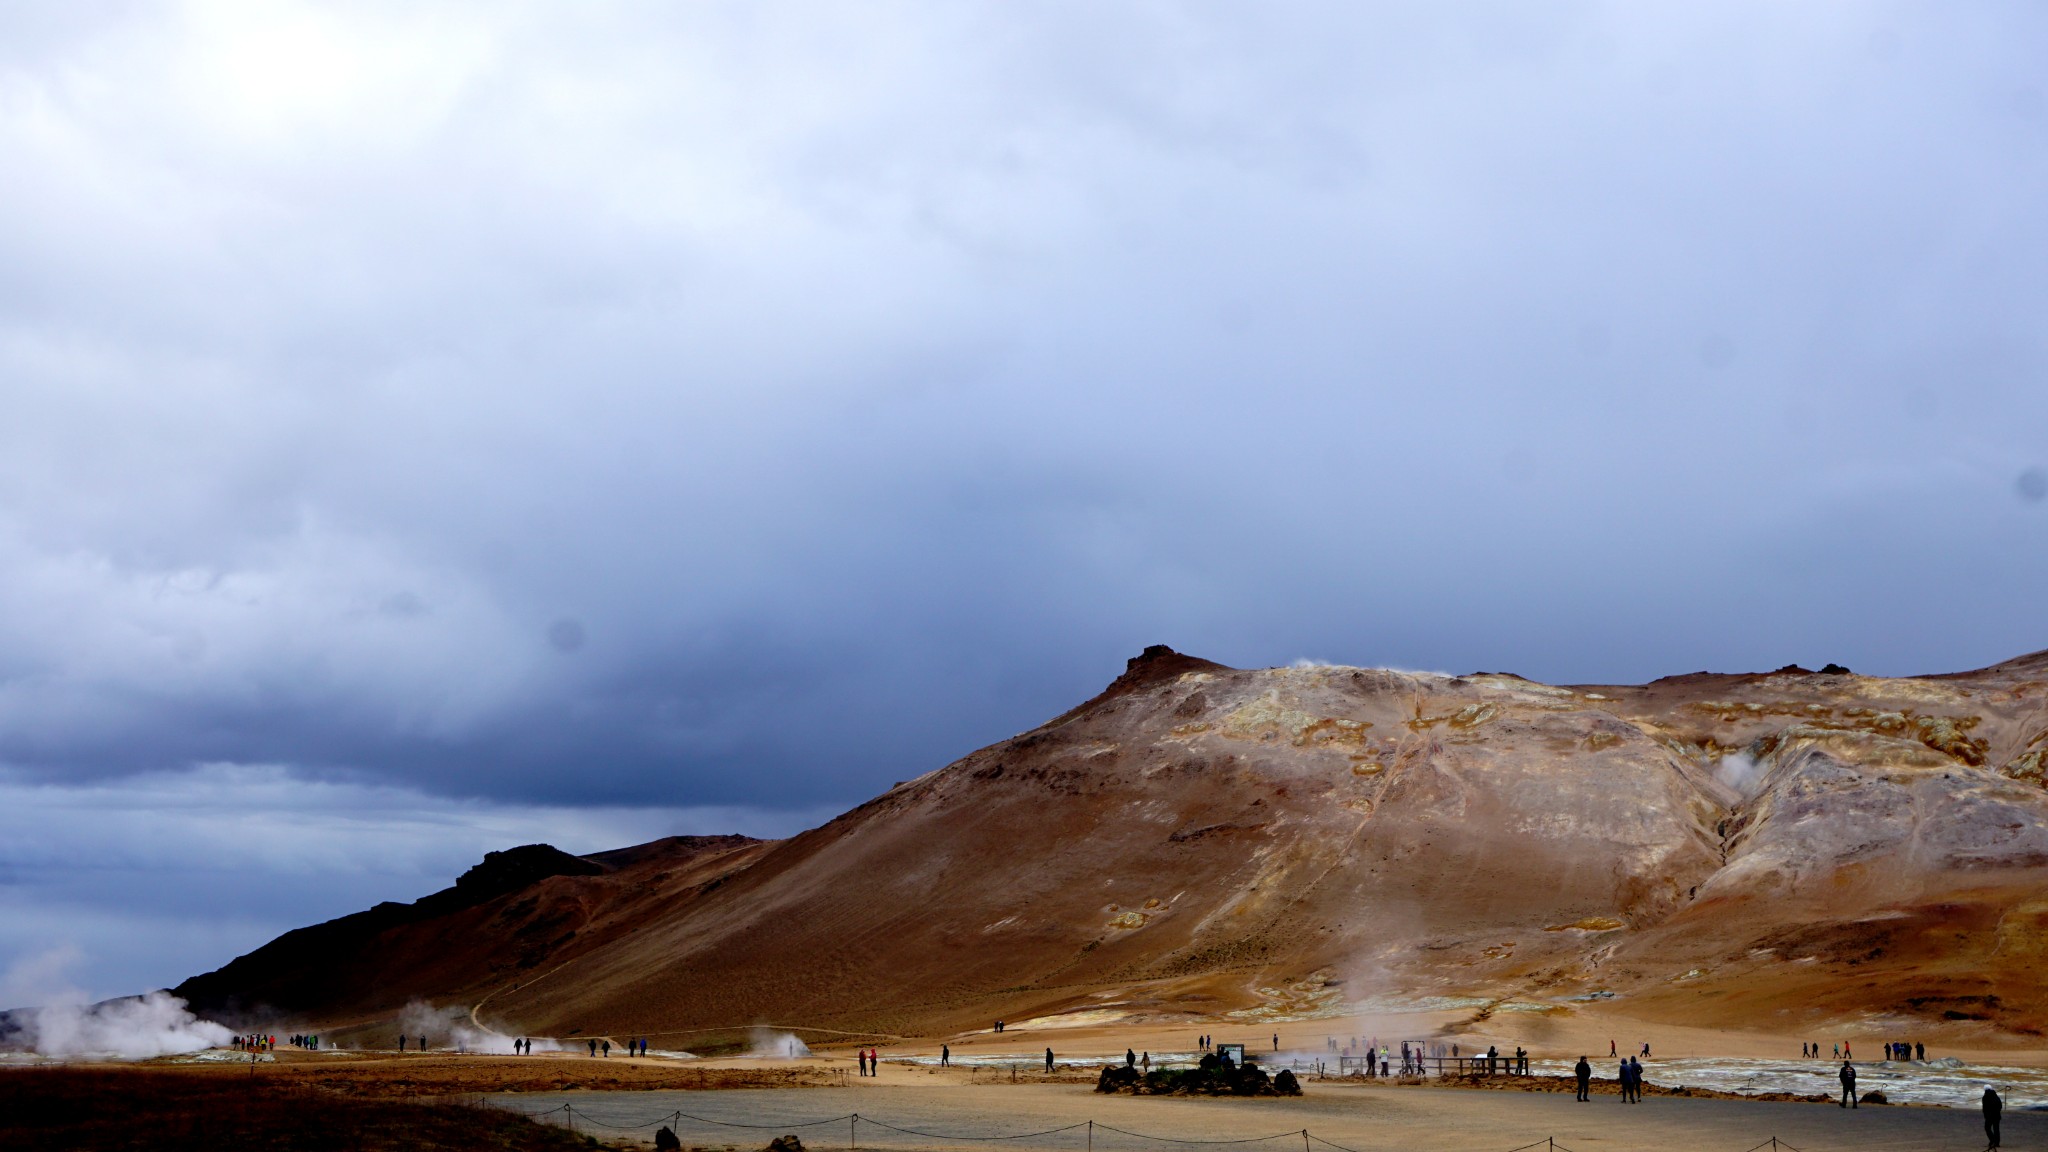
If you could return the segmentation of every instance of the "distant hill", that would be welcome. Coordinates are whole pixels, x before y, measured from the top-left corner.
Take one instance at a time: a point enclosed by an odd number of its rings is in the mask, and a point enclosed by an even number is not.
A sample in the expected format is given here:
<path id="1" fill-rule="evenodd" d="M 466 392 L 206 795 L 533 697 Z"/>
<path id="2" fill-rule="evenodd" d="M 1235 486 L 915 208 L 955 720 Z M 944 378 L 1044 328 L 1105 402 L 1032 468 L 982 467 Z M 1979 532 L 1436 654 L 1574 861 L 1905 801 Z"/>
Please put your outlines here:
<path id="1" fill-rule="evenodd" d="M 1841 669 L 1672 677 L 1641 686 L 1555 687 L 1496 672 L 1454 676 L 1330 666 L 1238 670 L 1151 647 L 1100 695 L 1042 726 L 898 786 L 821 827 L 781 842 L 685 837 L 579 859 L 540 845 L 495 854 L 446 892 L 297 931 L 175 990 L 216 1015 L 263 1012 L 336 1027 L 384 1022 L 410 999 L 477 1005 L 479 1018 L 512 1032 L 678 1035 L 761 1022 L 920 1036 L 1106 1004 L 1143 1018 L 1301 1018 L 1446 995 L 1569 1006 L 1575 997 L 1616 996 L 1641 1017 L 1697 1024 L 1816 1023 L 1881 1012 L 1961 1034 L 2036 1034 L 2048 952 L 2048 653 L 1969 673 L 1883 680 Z"/>

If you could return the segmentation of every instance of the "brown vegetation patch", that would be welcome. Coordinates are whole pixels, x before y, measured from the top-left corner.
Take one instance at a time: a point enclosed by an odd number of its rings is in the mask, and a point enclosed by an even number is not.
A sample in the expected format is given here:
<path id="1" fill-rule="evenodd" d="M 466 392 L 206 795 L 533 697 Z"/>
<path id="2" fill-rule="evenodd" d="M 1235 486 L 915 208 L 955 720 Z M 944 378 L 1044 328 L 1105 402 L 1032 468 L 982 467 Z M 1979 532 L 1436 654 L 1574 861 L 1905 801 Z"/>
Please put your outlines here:
<path id="1" fill-rule="evenodd" d="M 471 1152 L 585 1152 L 600 1144 L 562 1129 L 502 1110 L 479 1106 L 346 1097 L 317 1089 L 299 1079 L 250 1074 L 210 1075 L 179 1071 L 128 1069 L 35 1068 L 0 1071 L 0 1148 L 21 1152 L 211 1152 L 221 1149 L 287 1149 L 323 1152 L 421 1152 L 444 1149 Z"/>

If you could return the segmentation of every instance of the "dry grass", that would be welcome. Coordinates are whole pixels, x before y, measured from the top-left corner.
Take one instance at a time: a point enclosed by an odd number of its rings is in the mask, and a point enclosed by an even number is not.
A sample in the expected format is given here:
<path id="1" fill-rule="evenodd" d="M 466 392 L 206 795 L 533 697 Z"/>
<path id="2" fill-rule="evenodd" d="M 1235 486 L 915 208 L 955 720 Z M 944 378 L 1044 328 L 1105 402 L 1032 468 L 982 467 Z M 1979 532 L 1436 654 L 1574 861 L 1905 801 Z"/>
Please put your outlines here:
<path id="1" fill-rule="evenodd" d="M 49 1068 L 0 1071 L 0 1147 L 15 1152 L 213 1152 L 225 1148 L 287 1148 L 299 1152 L 412 1152 L 458 1148 L 470 1152 L 583 1152 L 602 1146 L 585 1137 L 497 1109 L 464 1105 L 346 1097 L 304 1085 L 260 1076 L 197 1075 L 167 1071 Z"/>

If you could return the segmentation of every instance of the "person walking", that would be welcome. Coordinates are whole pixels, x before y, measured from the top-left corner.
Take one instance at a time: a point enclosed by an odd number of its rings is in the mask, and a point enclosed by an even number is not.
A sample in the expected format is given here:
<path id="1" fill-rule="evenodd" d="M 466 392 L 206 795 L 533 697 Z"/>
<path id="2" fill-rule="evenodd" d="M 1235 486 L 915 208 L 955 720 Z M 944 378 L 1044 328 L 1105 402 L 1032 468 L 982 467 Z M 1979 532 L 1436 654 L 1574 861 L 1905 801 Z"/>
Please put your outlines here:
<path id="1" fill-rule="evenodd" d="M 1149 1049 L 1140 1055 L 1140 1063 L 1142 1070 L 1149 1076 L 1150 1064 Z"/>
<path id="2" fill-rule="evenodd" d="M 1574 1068 L 1577 1086 L 1577 1094 L 1576 1099 L 1581 1102 L 1589 1101 L 1589 1090 L 1591 1075 L 1591 1067 L 1587 1058 L 1583 1054 Z"/>
<path id="3" fill-rule="evenodd" d="M 950 1059 L 950 1050 L 949 1045 L 942 1044 L 941 1058 L 940 1063 L 941 1067 L 949 1067 Z"/>
<path id="4" fill-rule="evenodd" d="M 1999 1149 L 2001 1142 L 2000 1126 L 2002 1110 L 2002 1100 L 1994 1090 L 1987 1086 L 1982 1097 L 1983 1120 L 1987 1141 L 1987 1149 Z"/>
<path id="5" fill-rule="evenodd" d="M 1045 1070 L 1047 1074 L 1051 1074 L 1054 1070 L 1054 1052 L 1049 1046 L 1045 1051 Z"/>
<path id="6" fill-rule="evenodd" d="M 1857 1107 L 1855 1088 L 1856 1073 L 1851 1062 L 1845 1060 L 1839 1072 L 1838 1077 L 1842 1086 L 1843 1096 L 1840 1106 L 1850 1108 Z"/>

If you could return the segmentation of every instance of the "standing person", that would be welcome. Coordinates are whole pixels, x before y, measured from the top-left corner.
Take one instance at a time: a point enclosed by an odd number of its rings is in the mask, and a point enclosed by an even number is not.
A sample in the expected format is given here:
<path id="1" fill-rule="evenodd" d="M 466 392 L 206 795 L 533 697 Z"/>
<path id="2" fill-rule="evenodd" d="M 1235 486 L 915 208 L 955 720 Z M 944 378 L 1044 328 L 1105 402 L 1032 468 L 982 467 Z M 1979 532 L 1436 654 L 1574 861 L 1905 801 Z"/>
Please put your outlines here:
<path id="1" fill-rule="evenodd" d="M 398 1049 L 402 1054 L 406 1049 L 407 1038 L 405 1034 L 401 1034 L 398 1039 Z M 239 1047 L 239 1038 L 237 1042 L 237 1047 Z"/>
<path id="2" fill-rule="evenodd" d="M 1628 1103 L 1630 1095 L 1630 1066 L 1628 1058 L 1621 1058 L 1618 1066 L 1617 1081 L 1621 1102 Z"/>
<path id="3" fill-rule="evenodd" d="M 611 1045 L 608 1038 L 601 1041 L 601 1046 L 603 1057 L 608 1059 L 611 1048 Z"/>
<path id="4" fill-rule="evenodd" d="M 2002 1110 L 2002 1100 L 1994 1090 L 1987 1086 L 1982 1097 L 1983 1118 L 1988 1149 L 1996 1149 L 2000 1147 L 2000 1125 Z"/>
<path id="5" fill-rule="evenodd" d="M 1838 1077 L 1841 1083 L 1843 1095 L 1840 1107 L 1857 1108 L 1855 1089 L 1856 1074 L 1851 1062 L 1845 1060 L 1839 1072 Z"/>
<path id="6" fill-rule="evenodd" d="M 1135 1068 L 1137 1060 L 1136 1054 L 1134 1050 L 1127 1048 L 1126 1055 L 1126 1064 L 1127 1068 Z"/>
<path id="7" fill-rule="evenodd" d="M 1278 1052 L 1280 1047 L 1279 1042 L 1279 1038 L 1276 1033 L 1272 1035 L 1272 1049 L 1274 1052 Z"/>
<path id="8" fill-rule="evenodd" d="M 1047 1074 L 1051 1074 L 1054 1070 L 1054 1052 L 1049 1046 L 1045 1051 L 1045 1070 Z"/>
<path id="9" fill-rule="evenodd" d="M 1150 1064 L 1149 1049 L 1141 1054 L 1140 1063 L 1143 1070 L 1149 1076 Z"/>
<path id="10" fill-rule="evenodd" d="M 859 1076 L 864 1078 L 868 1075 L 867 1068 L 867 1049 L 863 1047 L 857 1050 L 857 1060 L 859 1068 Z"/>
<path id="11" fill-rule="evenodd" d="M 1583 1054 L 1574 1068 L 1577 1087 L 1577 1100 L 1582 1102 L 1589 1101 L 1589 1089 L 1591 1074 L 1591 1065 Z"/>

